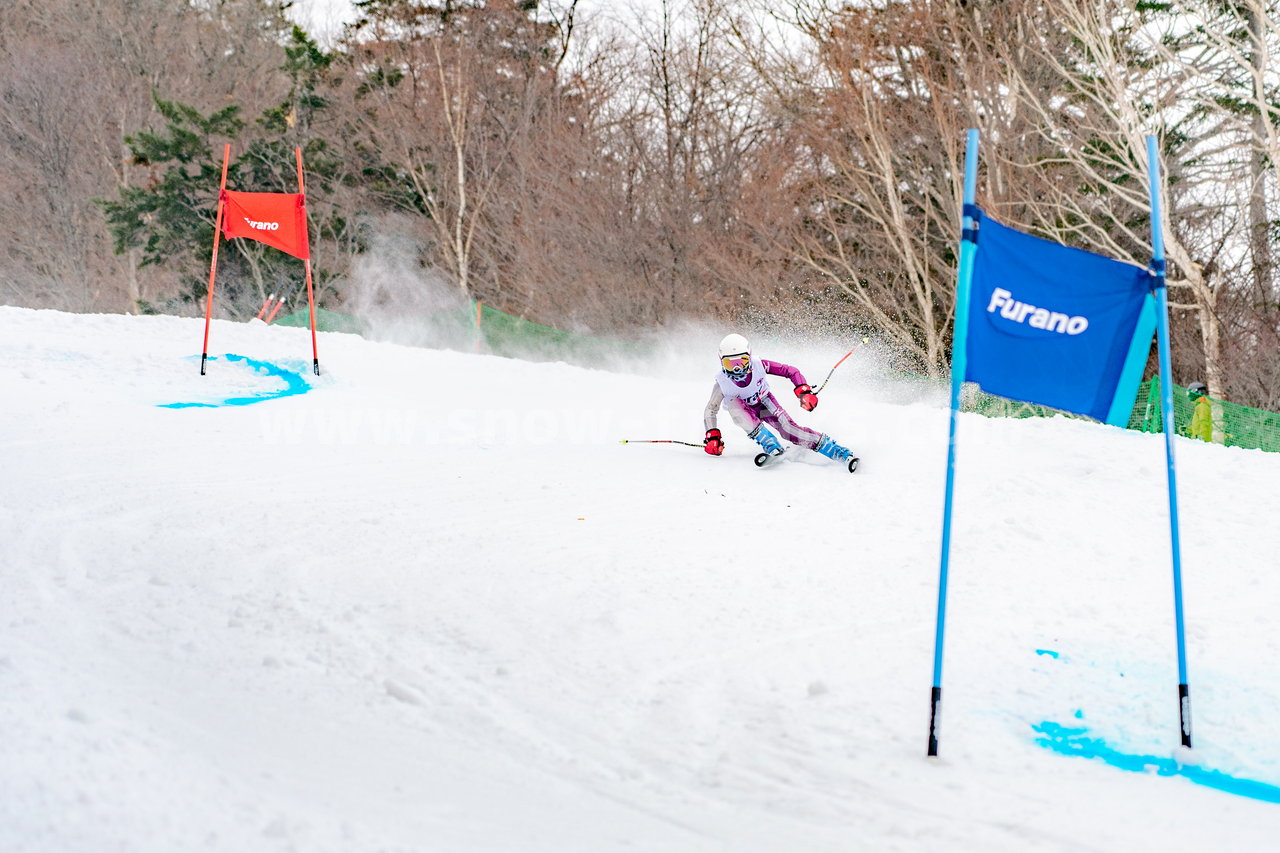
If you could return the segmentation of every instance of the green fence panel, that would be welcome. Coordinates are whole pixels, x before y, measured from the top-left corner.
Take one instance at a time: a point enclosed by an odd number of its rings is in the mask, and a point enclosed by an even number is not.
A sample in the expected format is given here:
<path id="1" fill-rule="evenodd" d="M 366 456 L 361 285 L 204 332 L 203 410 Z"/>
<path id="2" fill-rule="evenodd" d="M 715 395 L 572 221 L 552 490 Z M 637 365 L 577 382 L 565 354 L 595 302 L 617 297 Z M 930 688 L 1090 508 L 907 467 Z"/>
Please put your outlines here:
<path id="1" fill-rule="evenodd" d="M 640 348 L 630 343 L 569 332 L 509 315 L 497 309 L 482 305 L 434 313 L 422 319 L 428 340 L 434 345 L 463 349 L 483 349 L 493 354 L 535 360 L 559 360 L 590 364 L 641 352 Z M 364 334 L 365 324 L 356 317 L 317 307 L 316 327 L 318 331 L 332 331 Z M 276 319 L 274 325 L 310 328 L 309 312 L 305 308 Z"/>
<path id="2" fill-rule="evenodd" d="M 564 361 L 588 365 L 598 365 L 615 359 L 638 355 L 643 352 L 643 347 L 629 342 L 569 332 L 512 316 L 486 305 L 482 305 L 479 312 L 480 333 L 489 351 L 497 355 L 535 360 Z"/>
<path id="3" fill-rule="evenodd" d="M 480 352 L 535 361 L 562 361 L 588 366 L 601 366 L 644 354 L 647 350 L 643 345 L 619 340 L 570 332 L 513 316 L 487 305 L 472 303 L 471 306 L 441 311 L 409 320 L 420 336 L 422 345 L 471 352 Z M 363 325 L 357 318 L 344 318 L 351 323 L 335 330 L 346 331 L 353 325 L 357 330 Z M 287 325 L 307 325 L 306 312 L 302 311 L 289 318 L 301 316 L 301 322 Z M 344 317 L 333 312 L 326 312 L 335 318 Z"/>
<path id="4" fill-rule="evenodd" d="M 322 308 L 316 308 L 316 331 L 339 332 L 357 334 L 363 334 L 363 324 L 356 318 Z M 309 309 L 304 308 L 274 320 L 273 325 L 310 328 L 310 316 Z"/>
<path id="5" fill-rule="evenodd" d="M 987 417 L 1022 418 L 1063 416 L 1071 418 L 1088 419 L 1083 416 L 1039 405 L 999 397 L 979 391 L 963 406 L 963 410 L 980 414 Z"/>
<path id="6" fill-rule="evenodd" d="M 1210 398 L 1213 442 L 1229 446 L 1280 453 L 1280 414 Z M 1154 376 L 1141 385 L 1127 425 L 1129 429 L 1152 433 L 1164 432 L 1159 376 Z M 1040 406 L 1013 401 L 979 392 L 964 409 L 991 417 L 1042 417 L 1058 415 L 1078 416 Z M 1188 395 L 1185 387 L 1175 385 L 1173 393 L 1174 434 L 1188 437 L 1195 404 Z"/>
<path id="7" fill-rule="evenodd" d="M 643 346 L 618 340 L 570 332 L 516 317 L 482 303 L 470 307 L 438 312 L 423 319 L 433 345 L 442 346 L 534 361 L 562 361 L 588 366 L 597 366 L 645 352 Z"/>

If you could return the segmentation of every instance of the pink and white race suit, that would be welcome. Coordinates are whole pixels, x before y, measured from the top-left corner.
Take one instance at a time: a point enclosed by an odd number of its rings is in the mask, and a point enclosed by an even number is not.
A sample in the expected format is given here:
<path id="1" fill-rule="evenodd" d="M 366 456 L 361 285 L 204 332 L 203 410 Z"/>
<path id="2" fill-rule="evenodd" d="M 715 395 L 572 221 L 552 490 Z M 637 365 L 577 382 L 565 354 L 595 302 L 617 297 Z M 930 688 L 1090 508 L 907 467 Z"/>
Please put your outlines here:
<path id="1" fill-rule="evenodd" d="M 740 386 L 723 371 L 719 374 L 704 412 L 704 426 L 707 430 L 717 428 L 717 415 L 722 405 L 726 405 L 733 422 L 747 432 L 751 432 L 762 422 L 776 429 L 782 438 L 792 443 L 811 450 L 815 449 L 822 437 L 821 433 L 798 425 L 777 401 L 769 389 L 766 374 L 786 377 L 796 386 L 808 384 L 797 368 L 785 364 L 759 359 L 753 356 L 751 360 L 751 371 L 744 385 Z"/>

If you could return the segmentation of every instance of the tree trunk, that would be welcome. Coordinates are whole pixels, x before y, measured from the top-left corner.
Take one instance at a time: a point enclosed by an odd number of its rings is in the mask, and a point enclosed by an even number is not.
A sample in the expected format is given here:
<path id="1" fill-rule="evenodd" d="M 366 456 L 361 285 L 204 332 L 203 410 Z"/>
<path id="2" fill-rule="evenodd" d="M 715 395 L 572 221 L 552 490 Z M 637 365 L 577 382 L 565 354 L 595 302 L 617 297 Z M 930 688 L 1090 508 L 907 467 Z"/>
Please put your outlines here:
<path id="1" fill-rule="evenodd" d="M 1272 252 L 1269 239 L 1269 224 L 1266 201 L 1267 158 L 1265 152 L 1267 133 L 1267 118 L 1259 108 L 1255 113 L 1252 123 L 1253 149 L 1250 161 L 1249 238 L 1253 282 L 1261 306 L 1269 306 L 1272 301 L 1270 281 L 1272 272 Z M 1265 24 L 1258 8 L 1249 4 L 1245 10 L 1252 42 L 1249 47 L 1250 62 L 1253 73 L 1255 102 L 1259 104 L 1267 103 L 1267 94 L 1264 87 L 1264 76 L 1266 63 Z"/>

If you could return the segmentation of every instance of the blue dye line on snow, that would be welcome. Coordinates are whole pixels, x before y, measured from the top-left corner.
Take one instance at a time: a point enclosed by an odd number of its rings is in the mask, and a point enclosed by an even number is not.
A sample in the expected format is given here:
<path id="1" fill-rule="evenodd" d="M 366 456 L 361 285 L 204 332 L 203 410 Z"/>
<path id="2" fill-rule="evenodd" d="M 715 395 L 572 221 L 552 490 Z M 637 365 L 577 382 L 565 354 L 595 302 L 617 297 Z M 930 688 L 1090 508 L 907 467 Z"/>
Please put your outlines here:
<path id="1" fill-rule="evenodd" d="M 1052 721 L 1046 721 L 1032 728 L 1044 736 L 1035 738 L 1037 744 L 1064 755 L 1099 759 L 1112 766 L 1132 772 L 1154 773 L 1160 776 L 1182 776 L 1195 783 L 1233 794 L 1272 803 L 1280 803 L 1280 787 L 1253 780 L 1237 778 L 1217 770 L 1207 770 L 1199 766 L 1180 764 L 1171 757 L 1163 757 L 1122 753 L 1108 746 L 1103 739 L 1086 736 L 1087 729 L 1066 727 Z M 1077 718 L 1083 715 L 1077 711 Z"/>
<path id="2" fill-rule="evenodd" d="M 1058 659 L 1061 655 L 1057 652 L 1052 650 L 1042 649 L 1036 649 L 1036 654 L 1042 656 L 1046 655 L 1050 656 L 1055 659 Z"/>
<path id="3" fill-rule="evenodd" d="M 282 380 L 286 386 L 283 390 L 260 393 L 250 396 L 229 398 L 217 403 L 197 402 L 186 402 L 159 404 L 159 407 L 174 408 L 241 406 L 307 393 L 312 387 L 300 373 L 269 362 L 259 361 L 235 354 L 227 354 L 223 357 L 229 362 L 241 361 L 254 370 Z M 216 361 L 219 357 L 209 356 L 208 361 Z"/>

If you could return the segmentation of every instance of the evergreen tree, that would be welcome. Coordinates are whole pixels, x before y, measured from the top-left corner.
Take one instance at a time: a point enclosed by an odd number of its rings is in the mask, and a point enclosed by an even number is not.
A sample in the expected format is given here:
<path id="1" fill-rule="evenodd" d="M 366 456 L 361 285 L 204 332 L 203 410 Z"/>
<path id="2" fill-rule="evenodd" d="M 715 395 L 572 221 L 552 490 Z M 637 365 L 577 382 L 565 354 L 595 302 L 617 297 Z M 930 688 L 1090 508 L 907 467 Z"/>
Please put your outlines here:
<path id="1" fill-rule="evenodd" d="M 320 92 L 323 78 L 332 61 L 301 28 L 294 27 L 284 51 L 290 89 L 285 101 L 264 111 L 251 130 L 240 116 L 240 105 L 232 104 L 205 115 L 191 105 L 154 96 L 155 108 L 167 122 L 162 130 L 145 130 L 125 138 L 135 164 L 151 171 L 154 179 L 141 186 L 121 187 L 117 200 L 99 200 L 117 253 L 140 247 L 143 265 L 160 265 L 181 277 L 180 302 L 203 304 L 207 291 L 224 142 L 231 142 L 233 156 L 227 168 L 227 188 L 245 192 L 298 192 L 295 146 L 303 150 L 311 241 L 333 239 L 346 233 L 347 224 L 326 201 L 342 172 L 342 161 L 333 155 L 329 142 L 313 134 L 317 117 L 329 105 Z M 264 245 L 247 239 L 235 239 L 220 253 L 215 291 L 218 303 L 233 317 L 253 316 L 269 293 L 294 296 L 304 288 L 302 270 L 296 259 Z M 331 277 L 322 264 L 323 252 L 313 264 L 318 298 Z"/>

